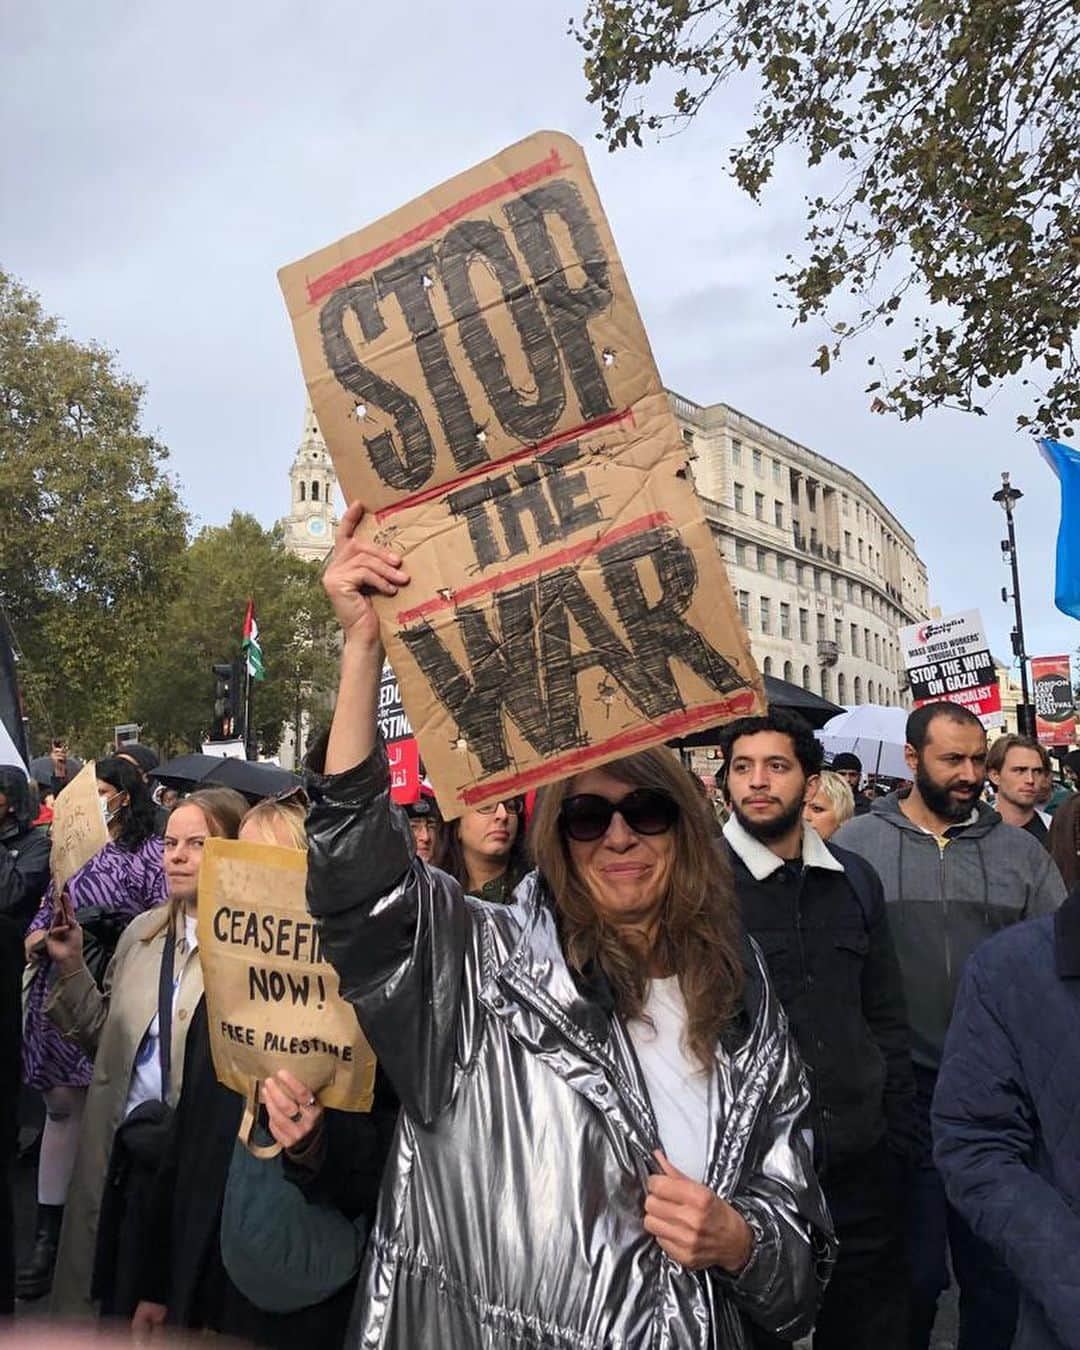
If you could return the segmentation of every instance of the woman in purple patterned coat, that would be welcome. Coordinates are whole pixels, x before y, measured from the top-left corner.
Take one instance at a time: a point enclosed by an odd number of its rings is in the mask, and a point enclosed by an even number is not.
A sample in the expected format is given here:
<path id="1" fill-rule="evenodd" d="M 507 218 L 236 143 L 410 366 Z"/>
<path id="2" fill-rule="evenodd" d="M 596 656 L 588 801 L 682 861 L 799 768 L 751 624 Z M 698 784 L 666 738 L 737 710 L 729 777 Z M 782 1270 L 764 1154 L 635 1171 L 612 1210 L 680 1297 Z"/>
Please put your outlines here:
<path id="1" fill-rule="evenodd" d="M 47 1111 L 38 1170 L 38 1222 L 34 1248 L 28 1263 L 16 1274 L 16 1295 L 29 1300 L 45 1295 L 51 1285 L 63 1210 L 76 1151 L 83 1107 L 94 1066 L 74 1041 L 64 1038 L 46 1015 L 43 1007 L 56 976 L 43 942 L 56 917 L 56 897 L 51 883 L 26 934 L 27 961 L 36 967 L 27 996 L 23 1048 L 23 1081 L 43 1094 Z M 105 847 L 70 880 L 65 891 L 67 905 L 73 912 L 93 905 L 108 908 L 131 919 L 167 899 L 162 840 L 155 831 L 155 808 L 139 769 L 119 758 L 105 758 L 96 764 L 98 797 L 110 837 Z"/>

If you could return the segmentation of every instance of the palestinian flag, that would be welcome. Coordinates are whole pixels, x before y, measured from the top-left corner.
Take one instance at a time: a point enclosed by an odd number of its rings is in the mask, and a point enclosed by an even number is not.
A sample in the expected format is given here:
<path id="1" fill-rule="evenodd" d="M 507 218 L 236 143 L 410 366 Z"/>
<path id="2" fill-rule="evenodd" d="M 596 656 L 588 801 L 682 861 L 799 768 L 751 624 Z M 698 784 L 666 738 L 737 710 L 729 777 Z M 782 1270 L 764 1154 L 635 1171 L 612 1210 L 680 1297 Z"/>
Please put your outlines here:
<path id="1" fill-rule="evenodd" d="M 254 616 L 253 601 L 249 600 L 244 621 L 242 647 L 246 660 L 247 673 L 252 679 L 261 681 L 266 677 L 261 648 L 258 639 L 258 626 Z"/>

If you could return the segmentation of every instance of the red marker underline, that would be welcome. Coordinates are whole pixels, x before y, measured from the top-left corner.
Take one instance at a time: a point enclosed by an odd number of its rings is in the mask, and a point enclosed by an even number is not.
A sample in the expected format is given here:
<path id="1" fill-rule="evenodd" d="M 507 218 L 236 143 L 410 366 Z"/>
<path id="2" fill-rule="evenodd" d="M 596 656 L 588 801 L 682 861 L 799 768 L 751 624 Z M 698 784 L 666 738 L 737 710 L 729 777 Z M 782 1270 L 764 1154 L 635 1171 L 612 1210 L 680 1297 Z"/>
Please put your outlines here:
<path id="1" fill-rule="evenodd" d="M 531 186 L 562 171 L 566 166 L 561 160 L 557 150 L 553 150 L 544 159 L 466 196 L 396 237 L 365 253 L 346 260 L 307 283 L 308 303 L 313 305 L 357 277 L 441 231 L 458 220 L 493 202 Z"/>
<path id="2" fill-rule="evenodd" d="M 453 591 L 437 595 L 408 610 L 399 612 L 397 618 L 400 627 L 444 609 L 453 608 L 479 597 L 531 578 L 565 564 L 576 562 L 622 540 L 645 532 L 659 525 L 669 523 L 671 518 L 667 512 L 657 512 L 636 519 L 591 539 L 587 539 L 516 567 L 505 570 L 496 575 Z"/>
<path id="3" fill-rule="evenodd" d="M 596 764 L 597 757 L 631 751 L 647 742 L 670 739 L 680 733 L 695 730 L 749 710 L 754 700 L 754 690 L 747 689 L 726 699 L 675 713 L 653 722 L 627 730 L 605 741 L 581 748 L 550 760 L 532 769 L 467 788 L 459 793 L 459 801 L 466 806 L 482 800 L 519 794 L 554 778 L 565 776 L 585 766 Z"/>
<path id="4" fill-rule="evenodd" d="M 439 483 L 389 505 L 375 513 L 375 520 L 380 524 L 395 514 L 433 499 L 442 497 L 467 483 L 494 471 L 606 427 L 628 421 L 634 423 L 634 413 L 631 407 L 621 411 L 609 413 L 561 433 L 554 434 L 538 442 L 532 443 L 496 460 L 490 460 L 449 481 Z"/>

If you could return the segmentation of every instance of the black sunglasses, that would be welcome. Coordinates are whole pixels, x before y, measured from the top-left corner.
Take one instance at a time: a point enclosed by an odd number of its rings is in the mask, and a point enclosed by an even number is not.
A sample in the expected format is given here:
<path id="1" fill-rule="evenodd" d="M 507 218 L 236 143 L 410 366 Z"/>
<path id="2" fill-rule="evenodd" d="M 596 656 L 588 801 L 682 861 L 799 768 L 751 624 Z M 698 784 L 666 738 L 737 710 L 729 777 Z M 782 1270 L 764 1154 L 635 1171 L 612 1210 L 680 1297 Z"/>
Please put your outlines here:
<path id="1" fill-rule="evenodd" d="M 560 809 L 560 825 L 566 836 L 578 842 L 592 842 L 604 837 L 617 811 L 632 831 L 642 835 L 653 836 L 665 833 L 675 825 L 680 815 L 679 805 L 670 795 L 658 790 L 641 788 L 632 791 L 617 802 L 592 794 L 581 794 L 565 798 Z"/>

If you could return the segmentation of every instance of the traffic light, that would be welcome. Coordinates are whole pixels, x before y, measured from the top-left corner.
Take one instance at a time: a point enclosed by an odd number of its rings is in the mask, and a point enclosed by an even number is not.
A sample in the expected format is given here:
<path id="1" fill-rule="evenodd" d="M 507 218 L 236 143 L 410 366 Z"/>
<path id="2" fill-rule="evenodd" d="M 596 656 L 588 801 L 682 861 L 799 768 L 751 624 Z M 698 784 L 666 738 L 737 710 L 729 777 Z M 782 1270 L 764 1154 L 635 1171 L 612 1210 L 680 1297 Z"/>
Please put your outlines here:
<path id="1" fill-rule="evenodd" d="M 215 683 L 213 707 L 213 719 L 211 739 L 216 740 L 232 739 L 235 735 L 236 713 L 236 687 L 234 666 L 230 664 L 214 664 L 213 669 Z"/>

